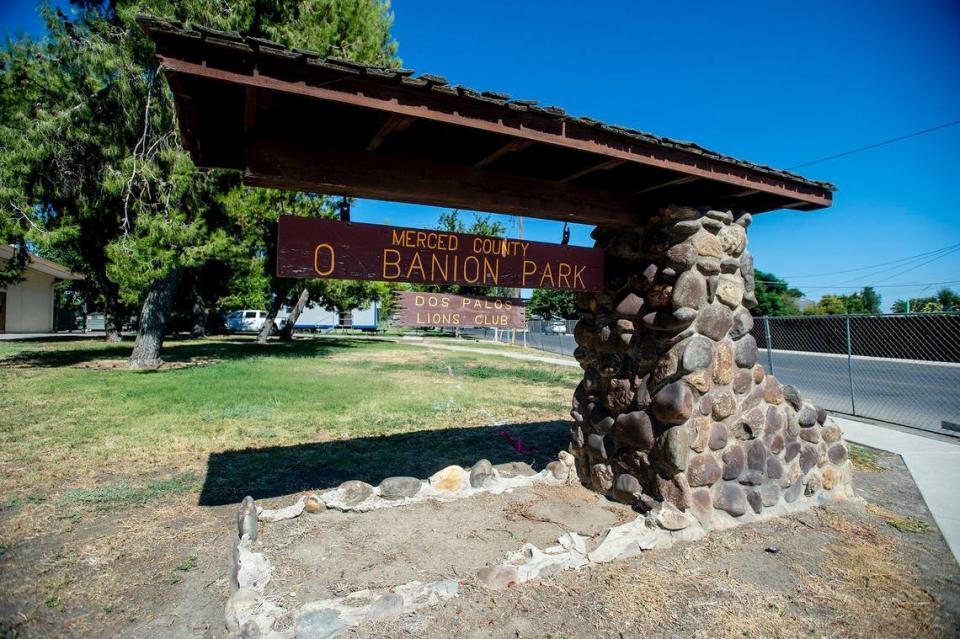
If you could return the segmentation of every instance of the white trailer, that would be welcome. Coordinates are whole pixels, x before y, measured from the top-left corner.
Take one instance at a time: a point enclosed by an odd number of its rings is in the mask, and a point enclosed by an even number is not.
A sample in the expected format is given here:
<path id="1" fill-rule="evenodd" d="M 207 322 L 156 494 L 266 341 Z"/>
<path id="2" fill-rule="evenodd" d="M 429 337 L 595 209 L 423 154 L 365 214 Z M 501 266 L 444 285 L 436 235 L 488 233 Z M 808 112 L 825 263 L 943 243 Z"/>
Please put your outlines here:
<path id="1" fill-rule="evenodd" d="M 378 304 L 375 300 L 370 306 L 362 309 L 354 309 L 347 313 L 339 313 L 335 311 L 329 311 L 320 305 L 311 303 L 303 311 L 298 318 L 295 326 L 295 330 L 306 331 L 326 331 L 335 328 L 349 328 L 366 331 L 374 331 L 379 330 L 379 309 Z M 285 307 L 278 313 L 277 325 L 282 326 L 290 311 L 290 307 Z"/>

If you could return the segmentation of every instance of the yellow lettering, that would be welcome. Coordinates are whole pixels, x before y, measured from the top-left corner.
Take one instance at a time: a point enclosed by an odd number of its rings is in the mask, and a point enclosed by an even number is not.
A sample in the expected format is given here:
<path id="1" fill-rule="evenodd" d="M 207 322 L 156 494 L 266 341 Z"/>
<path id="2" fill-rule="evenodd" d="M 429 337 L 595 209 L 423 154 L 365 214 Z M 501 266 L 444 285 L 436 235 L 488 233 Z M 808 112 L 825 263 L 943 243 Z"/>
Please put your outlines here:
<path id="1" fill-rule="evenodd" d="M 315 248 L 314 263 L 314 268 L 316 273 L 321 277 L 330 275 L 333 271 L 335 267 L 335 252 L 333 248 L 330 244 L 322 243 Z M 325 270 L 321 270 L 320 263 L 320 255 L 321 249 L 325 249 L 329 254 L 329 267 Z"/>
<path id="2" fill-rule="evenodd" d="M 579 266 L 574 269 L 573 279 L 575 287 L 585 288 L 585 284 L 581 276 L 586 267 L 584 266 Z M 579 280 L 579 286 L 577 283 Z"/>
<path id="3" fill-rule="evenodd" d="M 464 260 L 463 269 L 463 278 L 469 283 L 476 283 L 480 276 L 480 264 L 479 259 L 474 256 L 469 256 Z M 473 261 L 474 269 L 472 278 L 468 273 L 468 266 L 471 260 Z"/>
<path id="4" fill-rule="evenodd" d="M 495 285 L 498 285 L 499 268 L 500 260 L 495 259 L 492 265 L 489 259 L 485 257 L 484 260 L 484 274 L 483 276 L 484 282 L 491 282 Z"/>
<path id="5" fill-rule="evenodd" d="M 449 255 L 444 255 L 443 265 L 441 268 L 439 257 L 435 254 L 431 254 L 431 274 L 430 281 L 437 281 L 437 272 L 439 272 L 443 280 L 447 280 L 449 261 Z"/>
<path id="6" fill-rule="evenodd" d="M 398 229 L 392 229 L 392 243 L 394 246 L 402 244 L 402 232 Z"/>
<path id="7" fill-rule="evenodd" d="M 536 273 L 537 268 L 535 263 L 531 261 L 527 260 L 523 260 L 522 267 L 522 286 L 526 287 L 528 277 Z"/>
<path id="8" fill-rule="evenodd" d="M 568 264 L 561 262 L 558 266 L 558 273 L 557 278 L 560 285 L 565 287 L 569 287 L 569 283 L 568 278 L 571 272 L 571 268 Z"/>
<path id="9" fill-rule="evenodd" d="M 400 264 L 401 256 L 400 252 L 394 249 L 385 249 L 383 253 L 383 279 L 397 279 L 401 274 Z M 388 275 L 388 266 L 395 269 L 395 273 L 391 275 Z M 388 254 L 392 254 L 395 258 L 394 260 L 388 260 Z"/>
<path id="10" fill-rule="evenodd" d="M 555 283 L 553 277 L 553 272 L 548 261 L 544 266 L 543 272 L 540 279 L 540 288 L 544 288 L 544 283 L 549 277 L 550 287 L 555 287 Z"/>

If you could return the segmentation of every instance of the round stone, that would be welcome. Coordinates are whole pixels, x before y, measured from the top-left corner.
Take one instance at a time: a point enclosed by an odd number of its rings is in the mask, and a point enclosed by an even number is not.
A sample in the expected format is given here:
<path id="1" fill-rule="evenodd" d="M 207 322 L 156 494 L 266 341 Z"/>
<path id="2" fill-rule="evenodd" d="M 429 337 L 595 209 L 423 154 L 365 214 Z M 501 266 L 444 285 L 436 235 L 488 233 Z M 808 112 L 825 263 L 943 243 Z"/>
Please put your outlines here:
<path id="1" fill-rule="evenodd" d="M 701 310 L 696 322 L 696 330 L 703 335 L 715 341 L 720 341 L 727 335 L 733 324 L 733 315 L 729 308 L 719 303 L 713 303 Z"/>
<path id="2" fill-rule="evenodd" d="M 324 502 L 315 494 L 311 494 L 305 497 L 304 508 L 305 511 L 312 514 L 320 512 L 326 509 Z"/>
<path id="3" fill-rule="evenodd" d="M 705 231 L 700 231 L 693 236 L 692 240 L 692 244 L 695 248 L 700 256 L 713 257 L 713 258 L 722 259 L 724 255 L 720 242 L 716 236 Z"/>
<path id="4" fill-rule="evenodd" d="M 783 466 L 777 457 L 771 455 L 766 458 L 766 475 L 771 479 L 780 479 L 783 475 Z"/>
<path id="5" fill-rule="evenodd" d="M 729 332 L 730 339 L 737 340 L 747 334 L 752 330 L 754 323 L 753 319 L 749 312 L 743 308 L 739 308 L 734 311 L 732 315 L 732 326 Z"/>
<path id="6" fill-rule="evenodd" d="M 736 483 L 728 482 L 723 482 L 715 486 L 713 490 L 713 500 L 714 508 L 725 511 L 732 516 L 737 517 L 742 515 L 746 512 L 747 506 L 746 496 L 742 487 Z"/>
<path id="7" fill-rule="evenodd" d="M 764 381 L 765 377 L 765 371 L 761 365 L 757 364 L 752 368 L 752 372 L 753 382 L 756 384 L 760 384 Z"/>
<path id="8" fill-rule="evenodd" d="M 379 484 L 380 495 L 383 499 L 392 500 L 396 500 L 413 497 L 418 493 L 423 483 L 418 478 L 399 476 L 386 478 Z"/>
<path id="9" fill-rule="evenodd" d="M 696 335 L 686 345 L 684 349 L 681 364 L 684 370 L 691 371 L 696 371 L 708 367 L 713 357 L 713 342 L 708 338 L 701 335 Z"/>
<path id="10" fill-rule="evenodd" d="M 757 439 L 750 444 L 747 450 L 747 465 L 749 469 L 763 473 L 766 467 L 767 453 L 766 448 L 762 441 Z"/>
<path id="11" fill-rule="evenodd" d="M 742 251 L 746 248 L 746 234 L 744 228 L 738 225 L 728 225 L 718 233 L 718 239 L 724 252 L 735 257 L 739 256 Z"/>
<path id="12" fill-rule="evenodd" d="M 632 404 L 634 397 L 634 392 L 628 379 L 617 378 L 610 380 L 607 392 L 604 399 L 605 406 L 614 414 L 620 414 Z"/>
<path id="13" fill-rule="evenodd" d="M 724 424 L 717 422 L 713 422 L 710 431 L 708 445 L 711 450 L 721 450 L 726 446 L 728 439 L 728 434 L 726 426 Z"/>
<path id="14" fill-rule="evenodd" d="M 373 487 L 367 483 L 355 480 L 351 480 L 343 483 L 337 488 L 338 496 L 343 503 L 348 506 L 353 506 L 358 504 L 372 495 L 374 491 Z"/>
<path id="15" fill-rule="evenodd" d="M 697 269 L 705 275 L 717 275 L 720 271 L 720 261 L 714 257 L 701 257 L 697 259 Z"/>
<path id="16" fill-rule="evenodd" d="M 586 449 L 592 461 L 603 461 L 607 459 L 607 454 L 603 436 L 599 434 L 594 433 L 587 436 Z"/>
<path id="17" fill-rule="evenodd" d="M 808 404 L 804 404 L 802 408 L 799 411 L 797 416 L 799 425 L 803 428 L 808 428 L 814 426 L 816 423 L 816 409 L 812 406 Z"/>
<path id="18" fill-rule="evenodd" d="M 736 218 L 735 223 L 745 228 L 749 227 L 752 221 L 752 214 L 748 212 L 741 212 Z"/>
<path id="19" fill-rule="evenodd" d="M 653 427 L 649 417 L 645 411 L 639 410 L 621 414 L 617 417 L 613 429 L 614 439 L 619 443 L 629 448 L 644 450 L 650 450 L 654 443 Z"/>
<path id="20" fill-rule="evenodd" d="M 816 475 L 812 475 L 808 477 L 805 483 L 805 487 L 804 494 L 807 496 L 811 496 L 820 491 L 821 485 L 820 479 Z"/>
<path id="21" fill-rule="evenodd" d="M 785 462 L 789 462 L 798 456 L 800 452 L 802 446 L 801 442 L 796 441 L 788 443 L 785 447 L 784 458 Z"/>
<path id="22" fill-rule="evenodd" d="M 693 456 L 690 460 L 686 472 L 689 484 L 694 487 L 711 485 L 717 482 L 721 477 L 722 471 L 720 466 L 712 454 L 707 453 Z"/>
<path id="23" fill-rule="evenodd" d="M 708 210 L 705 214 L 706 217 L 717 220 L 721 221 L 725 224 L 730 224 L 733 220 L 733 215 L 730 211 L 720 210 Z"/>
<path id="24" fill-rule="evenodd" d="M 782 391 L 785 401 L 796 411 L 800 411 L 803 405 L 801 396 L 797 388 L 791 385 L 785 385 L 782 387 Z"/>
<path id="25" fill-rule="evenodd" d="M 680 472 L 686 469 L 690 453 L 690 429 L 684 424 L 670 428 L 658 438 L 658 447 L 662 461 L 674 472 Z"/>
<path id="26" fill-rule="evenodd" d="M 704 303 L 706 296 L 706 283 L 702 274 L 696 271 L 686 271 L 679 276 L 674 285 L 672 295 L 672 303 L 675 308 L 690 308 L 697 309 Z"/>
<path id="27" fill-rule="evenodd" d="M 807 473 L 817 465 L 818 457 L 818 452 L 816 447 L 807 443 L 802 448 L 800 452 L 800 467 L 803 474 Z"/>
<path id="28" fill-rule="evenodd" d="M 692 415 L 694 400 L 693 394 L 689 387 L 683 382 L 674 382 L 664 387 L 652 398 L 651 409 L 656 418 L 665 424 L 682 424 Z"/>
<path id="29" fill-rule="evenodd" d="M 712 416 L 719 421 L 728 417 L 734 413 L 736 409 L 736 400 L 733 394 L 730 390 L 722 389 L 718 389 L 713 391 L 710 395 L 712 399 Z"/>
<path id="30" fill-rule="evenodd" d="M 752 382 L 752 376 L 750 371 L 741 369 L 734 374 L 732 382 L 732 388 L 735 393 L 741 395 L 746 393 L 750 390 Z"/>
<path id="31" fill-rule="evenodd" d="M 697 249 L 689 243 L 682 243 L 672 246 L 667 252 L 667 259 L 672 267 L 681 272 L 692 268 L 697 261 L 698 256 Z"/>
<path id="32" fill-rule="evenodd" d="M 821 437 L 827 444 L 831 444 L 839 440 L 841 436 L 841 429 L 834 423 L 830 420 L 821 430 Z"/>
<path id="33" fill-rule="evenodd" d="M 481 488 L 489 481 L 495 477 L 493 467 L 490 461 L 486 459 L 481 459 L 471 467 L 469 482 L 473 488 Z"/>
<path id="34" fill-rule="evenodd" d="M 784 399 L 781 384 L 774 376 L 770 375 L 765 378 L 763 386 L 764 390 L 764 399 L 767 403 L 777 405 L 783 402 Z"/>
<path id="35" fill-rule="evenodd" d="M 643 298 L 632 292 L 628 292 L 617 304 L 614 311 L 618 316 L 629 318 L 638 316 L 644 303 Z"/>
<path id="36" fill-rule="evenodd" d="M 760 486 L 760 493 L 763 507 L 772 507 L 779 501 L 780 493 L 780 487 L 774 482 L 766 482 Z"/>
<path id="37" fill-rule="evenodd" d="M 780 432 L 780 431 L 784 424 L 784 418 L 782 412 L 773 406 L 769 406 L 766 415 L 766 433 L 771 434 Z"/>
<path id="38" fill-rule="evenodd" d="M 722 457 L 724 465 L 722 477 L 726 480 L 733 480 L 740 476 L 744 470 L 746 462 L 746 456 L 742 447 L 738 445 L 733 445 L 727 447 L 724 451 Z"/>
<path id="39" fill-rule="evenodd" d="M 847 448 L 841 443 L 837 443 L 828 448 L 828 456 L 830 461 L 834 464 L 838 465 L 846 461 L 848 454 Z"/>
<path id="40" fill-rule="evenodd" d="M 824 424 L 828 416 L 826 410 L 822 407 L 817 406 L 816 409 L 817 416 L 816 417 L 817 423 Z"/>
<path id="41" fill-rule="evenodd" d="M 840 473 L 832 466 L 826 466 L 821 472 L 823 489 L 830 490 L 840 481 Z"/>
<path id="42" fill-rule="evenodd" d="M 733 378 L 734 370 L 734 347 L 733 342 L 725 339 L 717 344 L 714 350 L 713 371 L 713 380 L 716 384 L 723 385 L 730 384 Z"/>
<path id="43" fill-rule="evenodd" d="M 736 275 L 722 273 L 719 277 L 716 292 L 716 297 L 719 301 L 733 309 L 739 307 L 743 299 L 744 291 L 742 278 Z"/>
<path id="44" fill-rule="evenodd" d="M 642 492 L 641 484 L 632 474 L 622 473 L 616 479 L 613 490 L 613 495 L 615 499 L 624 503 L 632 504 Z"/>
<path id="45" fill-rule="evenodd" d="M 712 499 L 710 490 L 704 488 L 692 491 L 692 502 L 690 510 L 696 519 L 705 527 L 709 525 L 712 512 Z"/>
<path id="46" fill-rule="evenodd" d="M 802 478 L 797 478 L 784 493 L 784 500 L 789 503 L 795 502 L 799 497 L 803 489 L 803 485 Z"/>
<path id="47" fill-rule="evenodd" d="M 755 513 L 759 514 L 762 509 L 762 498 L 759 489 L 755 488 L 746 489 L 746 498 L 749 505 Z"/>
<path id="48" fill-rule="evenodd" d="M 685 510 L 690 507 L 692 498 L 691 494 L 691 490 L 685 473 L 678 473 L 669 479 L 658 475 L 656 479 L 659 492 L 661 496 L 664 500 L 669 502 L 681 510 Z"/>
<path id="49" fill-rule="evenodd" d="M 735 355 L 735 361 L 737 366 L 741 368 L 751 368 L 757 363 L 757 347 L 756 342 L 752 335 L 746 335 L 736 342 Z"/>
<path id="50" fill-rule="evenodd" d="M 818 428 L 814 427 L 802 428 L 799 435 L 801 439 L 810 443 L 817 444 L 820 440 L 820 436 L 818 430 Z"/>
<path id="51" fill-rule="evenodd" d="M 784 450 L 785 442 L 783 436 L 778 433 L 771 438 L 769 442 L 768 447 L 771 453 L 777 455 Z"/>
<path id="52" fill-rule="evenodd" d="M 611 467 L 606 464 L 593 464 L 590 469 L 590 474 L 591 482 L 595 490 L 605 493 L 611 489 L 613 485 L 614 476 Z"/>

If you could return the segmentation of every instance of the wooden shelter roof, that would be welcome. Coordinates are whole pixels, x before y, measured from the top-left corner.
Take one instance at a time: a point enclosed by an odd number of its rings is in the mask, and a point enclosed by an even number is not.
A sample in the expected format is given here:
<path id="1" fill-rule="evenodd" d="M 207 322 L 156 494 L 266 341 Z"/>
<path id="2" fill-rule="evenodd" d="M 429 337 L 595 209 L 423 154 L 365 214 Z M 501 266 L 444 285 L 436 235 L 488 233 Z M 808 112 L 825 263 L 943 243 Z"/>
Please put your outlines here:
<path id="1" fill-rule="evenodd" d="M 570 115 L 561 109 L 491 91 L 480 91 L 449 83 L 444 77 L 401 69 L 377 67 L 288 48 L 269 41 L 142 15 L 137 21 L 153 41 L 175 97 L 183 143 L 199 167 L 240 169 L 251 185 L 523 215 L 596 224 L 634 224 L 661 203 L 724 207 L 756 213 L 783 208 L 814 210 L 831 205 L 833 185 L 723 155 L 692 144 Z"/>

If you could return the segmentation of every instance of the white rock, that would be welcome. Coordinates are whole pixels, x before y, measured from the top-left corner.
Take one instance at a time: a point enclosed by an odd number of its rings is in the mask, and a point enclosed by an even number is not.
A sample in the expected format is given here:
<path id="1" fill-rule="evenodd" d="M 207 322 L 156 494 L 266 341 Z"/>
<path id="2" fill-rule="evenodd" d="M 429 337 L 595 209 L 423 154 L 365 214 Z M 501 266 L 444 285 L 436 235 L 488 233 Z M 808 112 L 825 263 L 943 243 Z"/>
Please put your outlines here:
<path id="1" fill-rule="evenodd" d="M 275 522 L 295 518 L 300 516 L 304 510 L 305 506 L 305 498 L 301 497 L 297 502 L 290 506 L 278 509 L 263 509 L 258 506 L 258 520 L 265 522 Z"/>

